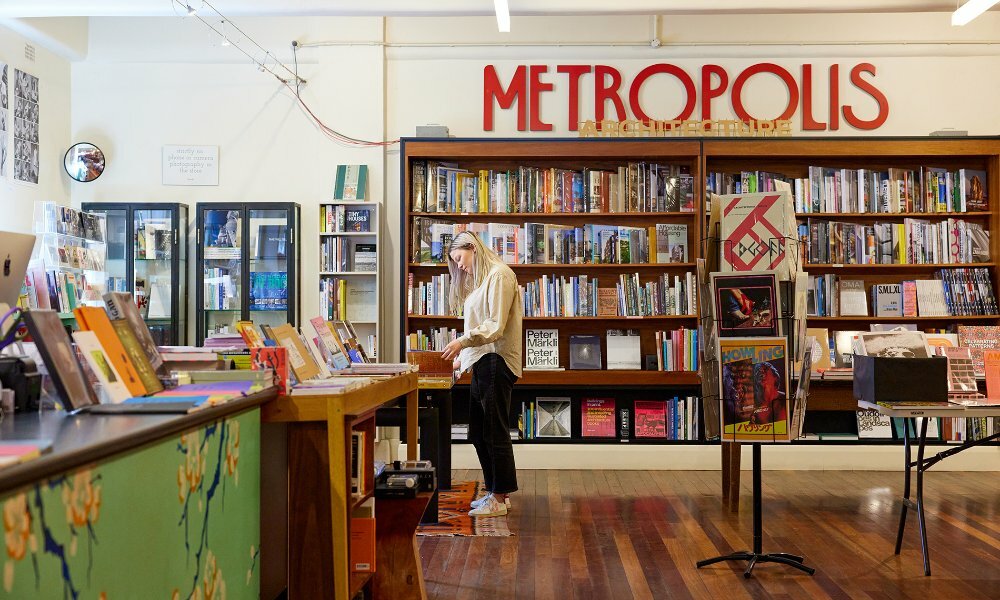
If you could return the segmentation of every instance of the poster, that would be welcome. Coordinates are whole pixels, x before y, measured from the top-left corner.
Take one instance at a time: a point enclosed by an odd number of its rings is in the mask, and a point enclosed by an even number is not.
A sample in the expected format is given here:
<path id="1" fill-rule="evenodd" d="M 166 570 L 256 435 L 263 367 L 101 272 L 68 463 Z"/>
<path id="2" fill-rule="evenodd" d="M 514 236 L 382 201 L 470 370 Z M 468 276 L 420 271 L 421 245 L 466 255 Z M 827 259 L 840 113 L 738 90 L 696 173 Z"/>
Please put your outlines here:
<path id="1" fill-rule="evenodd" d="M 14 106 L 13 133 L 14 137 L 13 174 L 16 181 L 37 184 L 39 175 L 39 79 L 27 73 L 14 69 Z"/>
<path id="2" fill-rule="evenodd" d="M 8 71 L 8 66 L 4 63 L 0 63 L 0 179 L 5 179 L 8 175 L 9 168 L 8 151 L 9 114 Z"/>
<path id="3" fill-rule="evenodd" d="M 788 422 L 789 416 L 787 341 L 784 337 L 758 337 L 754 338 L 719 338 L 723 405 L 722 418 L 722 440 L 744 443 L 790 442 Z"/>

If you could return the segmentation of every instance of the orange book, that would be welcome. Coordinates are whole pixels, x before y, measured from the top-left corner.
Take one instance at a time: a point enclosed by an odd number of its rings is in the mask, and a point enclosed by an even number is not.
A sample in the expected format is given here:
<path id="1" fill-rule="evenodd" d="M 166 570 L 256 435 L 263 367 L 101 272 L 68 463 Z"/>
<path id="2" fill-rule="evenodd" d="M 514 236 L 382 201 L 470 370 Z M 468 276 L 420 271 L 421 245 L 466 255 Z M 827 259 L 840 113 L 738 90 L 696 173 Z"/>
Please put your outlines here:
<path id="1" fill-rule="evenodd" d="M 118 336 L 104 308 L 96 307 L 80 306 L 72 311 L 81 330 L 94 332 L 115 368 L 121 376 L 129 392 L 134 396 L 142 396 L 148 393 L 147 387 Z"/>
<path id="2" fill-rule="evenodd" d="M 351 522 L 350 558 L 351 570 L 355 572 L 375 572 L 376 539 L 374 518 L 364 518 L 352 517 Z"/>
<path id="3" fill-rule="evenodd" d="M 985 369 L 987 397 L 989 403 L 1000 403 L 1000 350 L 984 350 L 983 353 Z"/>

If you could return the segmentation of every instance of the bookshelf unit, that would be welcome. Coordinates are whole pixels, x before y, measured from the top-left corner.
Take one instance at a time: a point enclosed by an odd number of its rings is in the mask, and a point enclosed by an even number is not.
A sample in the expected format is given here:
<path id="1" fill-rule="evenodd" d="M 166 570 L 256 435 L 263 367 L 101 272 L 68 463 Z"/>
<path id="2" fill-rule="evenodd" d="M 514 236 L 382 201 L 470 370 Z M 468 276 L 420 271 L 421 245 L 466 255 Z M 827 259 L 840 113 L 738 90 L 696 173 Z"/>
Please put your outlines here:
<path id="1" fill-rule="evenodd" d="M 954 217 L 977 224 L 989 233 L 989 261 L 972 263 L 888 264 L 813 264 L 803 261 L 803 269 L 810 275 L 838 275 L 845 279 L 863 280 L 869 316 L 807 316 L 808 327 L 828 329 L 831 341 L 836 331 L 868 330 L 872 323 L 914 323 L 922 330 L 943 330 L 959 325 L 1000 325 L 1000 314 L 899 317 L 877 317 L 872 307 L 872 285 L 933 278 L 940 269 L 975 267 L 986 269 L 995 295 L 1000 292 L 997 265 L 1000 210 L 1000 138 L 991 137 L 949 138 L 873 138 L 859 138 L 738 140 L 734 139 L 704 140 L 702 172 L 733 174 L 762 171 L 792 178 L 808 178 L 810 166 L 886 172 L 889 168 L 911 170 L 917 174 L 916 194 L 925 191 L 920 178 L 922 168 L 935 167 L 957 172 L 961 169 L 985 172 L 988 204 L 985 210 L 937 212 L 906 211 L 894 212 L 796 212 L 797 221 L 802 225 L 807 219 L 867 224 L 878 222 L 901 223 L 906 219 L 919 219 L 935 224 Z M 814 428 L 839 428 L 851 421 L 856 407 L 850 381 L 813 382 L 806 424 L 807 433 Z M 846 442 L 800 442 L 804 443 L 871 444 L 872 439 Z"/>
<path id="2" fill-rule="evenodd" d="M 319 217 L 320 257 L 319 287 L 320 299 L 320 313 L 325 320 L 350 320 L 358 334 L 358 340 L 373 360 L 377 357 L 381 318 L 379 257 L 382 251 L 380 235 L 381 223 L 381 208 L 378 202 L 367 200 L 343 200 L 335 199 L 321 205 Z M 347 211 L 368 211 L 367 231 L 354 231 L 343 219 Z M 338 224 L 338 212 L 342 218 Z"/>
<path id="3" fill-rule="evenodd" d="M 156 342 L 160 345 L 186 345 L 187 338 L 188 270 L 187 266 L 188 238 L 188 206 L 180 203 L 140 203 L 95 202 L 82 204 L 82 210 L 106 215 L 108 234 L 107 274 L 110 291 L 123 291 L 132 293 Z"/>
<path id="4" fill-rule="evenodd" d="M 522 288 L 544 276 L 559 278 L 587 276 L 590 281 L 597 277 L 599 287 L 614 289 L 621 275 L 637 275 L 641 286 L 665 274 L 673 287 L 675 275 L 683 282 L 687 273 L 694 274 L 699 248 L 703 211 L 697 199 L 702 198 L 701 145 L 698 140 L 625 140 L 521 139 L 436 139 L 414 138 L 401 140 L 401 181 L 403 217 L 401 221 L 401 286 L 404 291 L 400 311 L 403 336 L 442 327 L 462 331 L 462 317 L 449 314 L 410 314 L 410 285 L 428 284 L 433 277 L 447 277 L 448 269 L 437 248 L 429 262 L 417 239 L 415 221 L 426 219 L 461 226 L 491 223 L 524 228 L 526 223 L 584 228 L 593 225 L 646 228 L 659 224 L 686 225 L 687 259 L 677 263 L 570 263 L 510 264 Z M 537 191 L 547 184 L 518 171 L 524 166 L 544 173 L 553 169 L 548 190 L 556 189 L 556 180 L 569 170 L 580 173 L 585 196 L 591 194 L 591 206 L 597 206 L 597 196 L 592 194 L 584 170 L 615 172 L 634 163 L 672 166 L 663 176 L 690 175 L 690 201 L 685 212 L 679 210 L 685 192 L 678 183 L 679 204 L 669 206 L 678 210 L 636 210 L 629 212 L 594 211 L 590 212 L 543 211 L 540 191 L 531 199 L 540 210 L 527 212 L 489 210 L 481 203 L 469 211 L 429 210 L 438 206 L 414 206 L 413 194 L 432 177 L 426 169 L 414 179 L 414 167 L 429 161 L 447 163 L 477 175 L 482 171 L 513 173 L 507 181 L 531 182 Z M 607 329 L 629 329 L 639 331 L 641 358 L 655 353 L 655 332 L 697 327 L 696 301 L 687 314 L 667 314 L 652 316 L 541 316 L 524 318 L 525 329 L 557 329 L 559 333 L 559 358 L 562 371 L 525 371 L 516 385 L 511 407 L 513 427 L 517 422 L 522 400 L 561 395 L 573 398 L 573 419 L 579 420 L 581 397 L 617 397 L 622 407 L 631 407 L 633 397 L 668 400 L 676 396 L 696 395 L 699 379 L 696 372 L 643 370 L 569 370 L 570 335 L 594 335 L 601 339 L 602 368 L 607 366 Z M 460 379 L 454 393 L 459 406 L 468 395 L 469 374 Z M 609 440 L 574 436 L 559 442 L 586 443 Z M 499 195 L 491 184 L 489 208 L 497 209 Z M 510 202 L 529 202 L 516 195 L 513 182 L 508 190 Z M 645 205 L 633 204 L 634 208 L 665 208 L 652 198 Z M 517 254 L 526 253 L 524 238 L 519 238 Z M 618 393 L 624 381 L 632 389 Z M 552 438 L 529 440 L 552 444 Z M 650 255 L 656 253 L 652 241 L 648 242 Z M 678 443 L 657 438 L 653 443 Z M 469 207 L 457 199 L 455 205 Z M 544 196 L 550 201 L 555 193 Z"/>

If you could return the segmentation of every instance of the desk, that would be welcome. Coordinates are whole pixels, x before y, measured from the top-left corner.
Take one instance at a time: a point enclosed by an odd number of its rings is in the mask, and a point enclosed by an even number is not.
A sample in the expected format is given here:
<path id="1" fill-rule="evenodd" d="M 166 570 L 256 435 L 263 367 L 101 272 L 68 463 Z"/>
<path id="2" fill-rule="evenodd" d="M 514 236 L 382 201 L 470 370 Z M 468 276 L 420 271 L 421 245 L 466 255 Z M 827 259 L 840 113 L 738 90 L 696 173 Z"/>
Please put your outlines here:
<path id="1" fill-rule="evenodd" d="M 892 408 L 863 401 L 857 401 L 860 408 L 876 409 L 884 416 L 904 418 L 904 443 L 905 461 L 904 488 L 900 519 L 895 547 L 895 555 L 900 553 L 908 509 L 912 508 L 917 511 L 918 523 L 925 575 L 931 575 L 923 499 L 923 473 L 942 460 L 968 448 L 975 447 L 999 438 L 1000 434 L 996 434 L 950 447 L 929 457 L 925 456 L 928 418 L 946 417 L 950 418 L 973 417 L 993 417 L 1000 416 L 1000 405 L 985 407 L 968 407 L 960 405 L 952 405 L 938 408 L 906 407 Z M 916 417 L 924 417 L 917 438 L 918 445 L 916 462 L 912 460 L 910 437 L 912 428 L 916 434 Z M 916 501 L 910 499 L 911 481 L 911 471 L 916 466 Z"/>
<path id="2" fill-rule="evenodd" d="M 407 423 L 407 459 L 417 459 L 418 409 L 417 373 L 408 373 L 383 379 L 355 391 L 329 396 L 286 396 L 266 405 L 261 416 L 264 422 L 287 423 L 288 527 L 288 597 L 293 600 L 301 598 L 331 598 L 347 600 L 374 578 L 374 587 L 384 589 L 380 579 L 391 575 L 376 562 L 376 574 L 352 573 L 349 564 L 350 519 L 352 511 L 361 501 L 350 494 L 350 449 L 352 429 L 363 429 L 369 433 L 367 456 L 371 456 L 374 433 L 374 417 L 376 409 L 402 396 L 406 397 Z M 418 595 L 423 593 L 422 574 L 416 559 L 416 569 L 403 581 L 419 588 Z M 369 460 L 365 474 L 365 490 L 373 490 L 373 476 Z M 413 592 L 405 590 L 391 597 L 410 596 Z M 376 522 L 376 536 L 381 528 L 392 525 Z M 412 538 L 409 547 L 416 548 Z"/>

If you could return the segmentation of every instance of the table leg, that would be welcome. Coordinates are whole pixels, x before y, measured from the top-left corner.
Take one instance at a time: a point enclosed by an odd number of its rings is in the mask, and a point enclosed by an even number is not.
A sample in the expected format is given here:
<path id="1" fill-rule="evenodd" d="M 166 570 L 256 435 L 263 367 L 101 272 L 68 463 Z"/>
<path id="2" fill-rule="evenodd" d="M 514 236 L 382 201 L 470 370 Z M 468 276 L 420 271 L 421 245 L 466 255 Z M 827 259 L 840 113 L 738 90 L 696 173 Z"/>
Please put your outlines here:
<path id="1" fill-rule="evenodd" d="M 417 460 L 418 454 L 418 419 L 419 397 L 419 391 L 415 389 L 406 394 L 407 428 L 407 460 Z"/>
<path id="2" fill-rule="evenodd" d="M 911 469 L 910 427 L 911 418 L 903 418 L 904 430 L 904 485 L 902 506 L 897 534 L 895 549 L 895 554 L 900 554 L 903 536 L 906 522 L 910 493 Z"/>
<path id="3" fill-rule="evenodd" d="M 931 575 L 927 535 L 925 521 L 925 513 L 923 499 L 923 486 L 924 460 L 926 437 L 928 422 L 930 417 L 924 417 L 922 421 L 919 440 L 917 463 L 917 478 L 916 501 L 920 538 L 924 564 L 925 576 Z"/>

